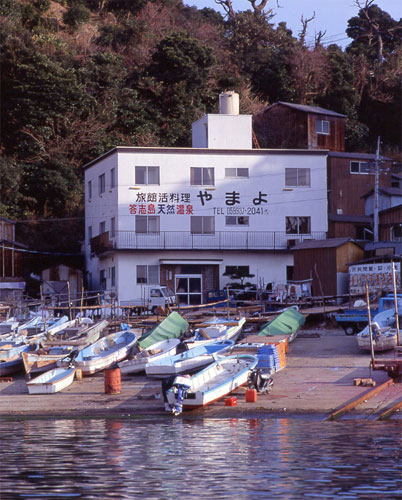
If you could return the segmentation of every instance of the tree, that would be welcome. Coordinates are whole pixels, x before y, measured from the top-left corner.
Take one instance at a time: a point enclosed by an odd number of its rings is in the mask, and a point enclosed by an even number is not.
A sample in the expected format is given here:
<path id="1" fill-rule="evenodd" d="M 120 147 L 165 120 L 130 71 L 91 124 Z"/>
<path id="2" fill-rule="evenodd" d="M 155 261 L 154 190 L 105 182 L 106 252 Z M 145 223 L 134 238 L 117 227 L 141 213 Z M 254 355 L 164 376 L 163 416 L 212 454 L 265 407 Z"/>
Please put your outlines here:
<path id="1" fill-rule="evenodd" d="M 348 51 L 355 54 L 359 53 L 363 54 L 372 61 L 376 60 L 381 63 L 386 58 L 398 47 L 402 45 L 402 19 L 396 21 L 387 13 L 374 4 L 374 0 L 365 0 L 364 5 L 362 0 L 355 0 L 356 5 L 360 8 L 358 16 L 352 17 L 348 22 L 347 34 L 353 41 L 348 47 Z"/>

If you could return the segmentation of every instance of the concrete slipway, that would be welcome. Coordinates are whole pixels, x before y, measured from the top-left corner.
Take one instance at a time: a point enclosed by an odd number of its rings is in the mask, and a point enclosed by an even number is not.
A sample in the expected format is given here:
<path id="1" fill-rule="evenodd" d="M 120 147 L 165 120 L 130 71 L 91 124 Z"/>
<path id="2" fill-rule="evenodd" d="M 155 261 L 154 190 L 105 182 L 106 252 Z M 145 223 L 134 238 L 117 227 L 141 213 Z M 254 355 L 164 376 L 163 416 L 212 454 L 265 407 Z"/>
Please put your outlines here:
<path id="1" fill-rule="evenodd" d="M 221 400 L 205 408 L 183 413 L 184 417 L 199 418 L 206 417 L 223 418 L 232 417 L 245 418 L 285 416 L 301 416 L 315 418 L 325 418 L 335 410 L 358 397 L 367 394 L 373 388 L 354 385 L 354 378 L 372 378 L 377 387 L 389 379 L 385 371 L 369 371 L 370 355 L 359 351 L 355 337 L 347 336 L 339 329 L 303 330 L 289 347 L 286 367 L 273 375 L 274 385 L 270 394 L 258 395 L 257 403 L 246 403 L 245 390 L 240 388 L 234 393 L 238 401 L 237 406 L 229 407 Z M 143 376 L 122 376 L 122 389 L 119 395 L 105 395 L 103 372 L 80 380 L 75 380 L 71 386 L 62 392 L 51 395 L 28 395 L 24 374 L 13 376 L 11 382 L 0 382 L 0 418 L 54 418 L 58 417 L 77 418 L 107 417 L 139 418 L 148 415 L 179 419 L 163 411 L 160 382 Z M 373 418 L 402 400 L 402 383 L 391 385 L 374 397 L 363 401 L 356 409 L 349 412 L 342 418 Z M 402 415 L 400 410 L 392 418 L 400 419 Z"/>

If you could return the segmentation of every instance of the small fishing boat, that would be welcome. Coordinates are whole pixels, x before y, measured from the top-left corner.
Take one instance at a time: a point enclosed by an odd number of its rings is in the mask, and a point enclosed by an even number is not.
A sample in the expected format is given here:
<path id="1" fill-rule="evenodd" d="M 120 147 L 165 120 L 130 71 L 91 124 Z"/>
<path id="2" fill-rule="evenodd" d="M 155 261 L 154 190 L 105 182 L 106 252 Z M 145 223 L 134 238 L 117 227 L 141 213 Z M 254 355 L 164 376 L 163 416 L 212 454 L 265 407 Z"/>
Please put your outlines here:
<path id="1" fill-rule="evenodd" d="M 395 308 L 391 308 L 383 311 L 374 316 L 371 327 L 373 336 L 373 350 L 379 352 L 392 349 L 397 346 L 397 336 L 396 321 Z M 356 335 L 357 342 L 360 349 L 371 351 L 370 332 L 370 327 L 368 324 L 363 330 Z"/>
<path id="2" fill-rule="evenodd" d="M 88 318 L 83 318 L 78 320 L 75 320 L 73 326 L 68 326 L 64 329 L 42 340 L 41 344 L 43 348 L 47 348 L 55 346 L 65 346 L 82 348 L 97 341 L 103 331 L 108 325 L 108 321 L 105 320 L 99 321 L 94 324 L 93 321 Z"/>
<path id="3" fill-rule="evenodd" d="M 51 370 L 58 366 L 58 362 L 64 359 L 70 355 L 75 348 L 72 346 L 53 346 L 55 347 L 41 348 L 36 351 L 32 351 L 22 352 L 22 358 L 26 374 L 39 373 Z"/>
<path id="4" fill-rule="evenodd" d="M 217 341 L 218 340 L 232 340 L 235 342 L 238 338 L 246 321 L 245 316 L 237 320 L 227 320 L 219 317 L 215 317 L 210 320 L 206 321 L 203 326 L 195 330 L 195 335 L 194 342 L 209 340 Z"/>
<path id="5" fill-rule="evenodd" d="M 137 341 L 137 335 L 129 329 L 125 329 L 115 333 L 105 336 L 94 343 L 83 348 L 74 359 L 74 363 L 76 367 L 81 369 L 83 375 L 89 375 L 104 369 L 126 358 Z"/>
<path id="6" fill-rule="evenodd" d="M 222 341 L 211 342 L 207 344 L 202 344 L 178 354 L 171 356 L 166 356 L 159 360 L 147 364 L 145 368 L 146 374 L 153 377 L 163 378 L 181 373 L 189 373 L 200 369 L 214 362 L 217 355 L 222 354 L 232 348 L 235 343 L 231 340 L 220 340 Z"/>
<path id="7" fill-rule="evenodd" d="M 211 364 L 196 374 L 188 378 L 181 376 L 177 376 L 172 386 L 167 392 L 167 400 L 172 409 L 173 414 L 177 415 L 181 413 L 183 409 L 192 409 L 205 406 L 224 397 L 232 392 L 237 388 L 246 384 L 250 375 L 258 363 L 258 358 L 254 355 L 240 354 L 221 358 Z"/>
<path id="8" fill-rule="evenodd" d="M 118 363 L 118 367 L 120 368 L 122 374 L 138 373 L 145 370 L 147 365 L 168 356 L 175 355 L 177 351 L 177 347 L 180 343 L 179 339 L 174 338 L 165 340 L 152 344 L 151 348 L 140 350 L 138 353 L 131 356 L 129 358 Z"/>
<path id="9" fill-rule="evenodd" d="M 292 306 L 282 311 L 278 316 L 264 324 L 261 329 L 256 335 L 262 336 L 287 335 L 288 337 L 288 342 L 292 342 L 296 338 L 298 330 L 303 326 L 306 320 L 306 317 L 298 311 L 296 306 Z"/>
<path id="10" fill-rule="evenodd" d="M 13 317 L 6 320 L 0 322 L 0 334 L 2 335 L 6 334 L 9 334 L 16 330 L 16 327 L 17 329 L 19 322 Z"/>
<path id="11" fill-rule="evenodd" d="M 71 385 L 74 379 L 75 371 L 75 367 L 70 367 L 66 368 L 57 368 L 50 370 L 27 382 L 27 386 L 29 394 L 52 394 L 60 391 Z"/>
<path id="12" fill-rule="evenodd" d="M 30 344 L 16 344 L 6 349 L 0 351 L 0 376 L 12 374 L 17 372 L 23 369 L 22 353 L 31 349 Z"/>

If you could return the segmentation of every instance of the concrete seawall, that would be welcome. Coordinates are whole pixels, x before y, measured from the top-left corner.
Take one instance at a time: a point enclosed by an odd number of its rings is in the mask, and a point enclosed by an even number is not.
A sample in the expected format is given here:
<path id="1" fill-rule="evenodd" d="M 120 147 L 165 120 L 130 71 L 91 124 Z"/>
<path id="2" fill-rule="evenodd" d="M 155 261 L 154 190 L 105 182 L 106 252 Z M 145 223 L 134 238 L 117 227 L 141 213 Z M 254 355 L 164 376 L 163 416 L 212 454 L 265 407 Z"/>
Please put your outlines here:
<path id="1" fill-rule="evenodd" d="M 356 337 L 346 336 L 341 329 L 322 330 L 302 330 L 289 348 L 286 367 L 273 375 L 274 385 L 269 394 L 259 395 L 256 403 L 245 402 L 245 389 L 239 388 L 234 394 L 239 402 L 236 406 L 228 407 L 221 400 L 205 408 L 183 413 L 184 417 L 198 418 L 207 417 L 221 418 L 234 417 L 244 418 L 255 417 L 283 417 L 310 415 L 315 418 L 323 418 L 352 400 L 370 391 L 371 387 L 357 386 L 353 384 L 354 378 L 372 378 L 377 386 L 390 379 L 385 371 L 369 371 L 370 355 L 358 349 Z M 123 376 L 121 381 L 122 389 L 119 395 L 104 394 L 104 373 L 100 373 L 76 381 L 62 392 L 50 395 L 28 395 L 24 374 L 15 375 L 10 382 L 0 382 L 0 418 L 53 418 L 60 417 L 73 418 L 114 417 L 133 418 L 149 415 L 172 418 L 169 413 L 164 412 L 160 381 L 137 375 Z M 377 396 L 364 402 L 355 410 L 349 413 L 349 417 L 362 416 L 368 418 L 402 399 L 402 384 L 392 385 Z M 395 417 L 401 419 L 401 411 Z"/>

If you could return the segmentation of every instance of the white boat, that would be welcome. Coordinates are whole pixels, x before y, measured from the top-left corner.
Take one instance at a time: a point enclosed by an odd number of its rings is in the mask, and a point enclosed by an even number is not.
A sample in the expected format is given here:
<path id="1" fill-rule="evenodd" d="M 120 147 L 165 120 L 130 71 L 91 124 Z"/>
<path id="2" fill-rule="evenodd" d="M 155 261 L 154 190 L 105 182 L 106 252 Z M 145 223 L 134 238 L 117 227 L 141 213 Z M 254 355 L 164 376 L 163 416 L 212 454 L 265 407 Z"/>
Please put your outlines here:
<path id="1" fill-rule="evenodd" d="M 118 367 L 120 368 L 122 374 L 138 373 L 145 370 L 148 364 L 162 359 L 167 356 L 175 355 L 177 347 L 180 343 L 180 339 L 174 338 L 154 343 L 150 348 L 142 350 L 133 356 L 118 363 Z"/>
<path id="2" fill-rule="evenodd" d="M 205 406 L 224 397 L 232 392 L 239 387 L 245 385 L 248 381 L 250 375 L 258 363 L 258 359 L 256 356 L 244 354 L 222 357 L 215 362 L 196 374 L 188 378 L 181 376 L 176 377 L 172 387 L 167 392 L 167 396 L 168 404 L 172 407 L 172 412 L 176 415 L 180 414 L 183 409 L 192 409 Z"/>
<path id="3" fill-rule="evenodd" d="M 0 335 L 9 334 L 15 331 L 18 326 L 19 322 L 14 318 L 13 317 L 6 320 L 0 322 Z"/>
<path id="4" fill-rule="evenodd" d="M 392 349 L 397 346 L 397 334 L 396 325 L 395 308 L 391 308 L 383 311 L 374 316 L 372 323 L 373 343 L 374 351 L 383 351 Z M 363 330 L 356 335 L 357 342 L 360 349 L 371 351 L 370 334 L 370 328 L 368 324 Z"/>
<path id="5" fill-rule="evenodd" d="M 27 382 L 27 386 L 29 394 L 52 394 L 60 391 L 71 385 L 74 379 L 75 371 L 75 367 L 71 367 L 67 368 L 57 368 L 50 370 Z"/>
<path id="6" fill-rule="evenodd" d="M 31 351 L 23 352 L 22 356 L 25 372 L 26 374 L 37 373 L 48 371 L 57 367 L 59 362 L 69 356 L 72 352 L 74 348 L 73 346 L 57 346 L 46 349 L 40 349 L 37 351 Z"/>
<path id="7" fill-rule="evenodd" d="M 183 352 L 172 356 L 166 356 L 159 360 L 147 364 L 145 370 L 147 375 L 153 377 L 163 378 L 181 373 L 189 373 L 200 369 L 214 362 L 216 356 L 230 350 L 235 343 L 231 340 L 221 340 L 199 345 Z"/>
<path id="8" fill-rule="evenodd" d="M 83 375 L 89 375 L 104 369 L 126 358 L 137 341 L 137 336 L 132 330 L 123 330 L 104 337 L 81 350 L 75 358 L 74 363 L 76 367 L 81 369 Z"/>
<path id="9" fill-rule="evenodd" d="M 242 328 L 246 321 L 246 317 L 243 317 L 238 320 L 227 320 L 219 317 L 215 317 L 203 323 L 203 327 L 195 330 L 195 336 L 193 340 L 194 343 L 203 342 L 210 340 L 214 341 L 221 340 L 231 340 L 236 341 L 240 335 Z"/>

